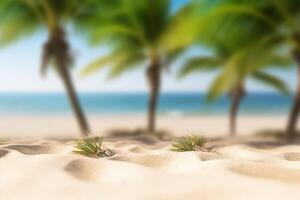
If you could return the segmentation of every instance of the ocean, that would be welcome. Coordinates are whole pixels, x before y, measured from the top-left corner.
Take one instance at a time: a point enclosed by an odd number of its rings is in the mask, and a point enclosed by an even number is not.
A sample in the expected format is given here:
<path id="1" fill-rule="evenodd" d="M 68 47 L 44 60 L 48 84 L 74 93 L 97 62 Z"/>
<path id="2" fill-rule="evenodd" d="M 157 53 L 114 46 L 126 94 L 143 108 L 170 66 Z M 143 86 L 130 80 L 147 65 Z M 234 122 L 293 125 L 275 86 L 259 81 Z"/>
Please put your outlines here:
<path id="1" fill-rule="evenodd" d="M 67 99 L 64 93 L 0 93 L 0 115 L 69 115 L 72 113 Z M 147 110 L 147 93 L 83 93 L 79 94 L 81 103 L 86 113 L 92 115 L 143 115 Z M 227 115 L 230 103 L 229 98 L 225 96 L 214 102 L 210 103 L 206 101 L 205 94 L 197 93 L 164 93 L 160 95 L 158 110 L 159 115 L 179 116 L 182 115 Z M 285 96 L 273 93 L 249 93 L 240 106 L 240 115 L 283 115 L 289 112 L 292 102 L 292 96 Z"/>

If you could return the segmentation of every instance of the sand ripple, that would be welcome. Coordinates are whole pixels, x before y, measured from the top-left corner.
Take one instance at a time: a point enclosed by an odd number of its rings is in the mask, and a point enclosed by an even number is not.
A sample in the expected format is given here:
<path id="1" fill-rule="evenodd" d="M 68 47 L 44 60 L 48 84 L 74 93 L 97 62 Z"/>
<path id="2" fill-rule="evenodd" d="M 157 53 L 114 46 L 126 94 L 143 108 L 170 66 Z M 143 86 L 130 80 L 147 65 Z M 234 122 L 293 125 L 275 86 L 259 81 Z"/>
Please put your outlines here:
<path id="1" fill-rule="evenodd" d="M 65 169 L 65 171 L 69 173 L 76 178 L 80 180 L 89 181 L 95 180 L 98 176 L 101 168 L 95 161 L 86 159 L 77 159 L 79 160 L 74 160 L 68 163 L 64 169 Z"/>
<path id="2" fill-rule="evenodd" d="M 213 160 L 226 159 L 227 157 L 228 156 L 219 153 L 213 152 L 199 152 L 199 159 L 202 161 L 208 161 Z"/>
<path id="3" fill-rule="evenodd" d="M 144 153 L 148 151 L 147 149 L 141 147 L 135 146 L 130 148 L 129 147 L 129 151 L 133 153 Z"/>
<path id="4" fill-rule="evenodd" d="M 0 158 L 6 156 L 4 155 L 8 154 L 9 151 L 1 149 L 0 150 Z"/>
<path id="5" fill-rule="evenodd" d="M 14 150 L 24 154 L 31 155 L 42 154 L 46 154 L 50 153 L 55 152 L 54 149 L 49 146 L 35 145 L 12 145 L 4 147 L 7 149 Z"/>
<path id="6" fill-rule="evenodd" d="M 122 161 L 131 162 L 148 167 L 155 168 L 160 168 L 167 165 L 171 162 L 172 162 L 173 158 L 169 156 L 156 154 L 158 155 L 152 154 L 142 154 L 140 155 L 135 155 L 137 156 L 129 155 L 117 155 L 112 158 L 111 159 L 111 160 Z"/>
<path id="7" fill-rule="evenodd" d="M 288 160 L 289 161 L 300 161 L 300 153 L 296 152 L 288 152 L 283 154 L 284 159 Z"/>
<path id="8" fill-rule="evenodd" d="M 239 174 L 257 178 L 272 180 L 290 183 L 300 184 L 300 170 L 296 169 L 273 165 L 260 163 L 243 163 L 238 165 L 237 165 L 230 168 L 231 171 Z"/>

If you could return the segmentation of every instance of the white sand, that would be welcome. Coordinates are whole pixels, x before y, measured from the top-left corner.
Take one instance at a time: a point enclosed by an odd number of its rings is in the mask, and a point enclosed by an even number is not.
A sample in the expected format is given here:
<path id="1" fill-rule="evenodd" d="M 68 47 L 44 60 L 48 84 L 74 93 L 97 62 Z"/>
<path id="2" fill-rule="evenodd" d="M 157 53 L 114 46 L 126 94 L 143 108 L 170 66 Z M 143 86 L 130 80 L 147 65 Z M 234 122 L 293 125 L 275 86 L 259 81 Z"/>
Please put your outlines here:
<path id="1" fill-rule="evenodd" d="M 113 158 L 93 159 L 71 154 L 73 142 L 65 142 L 41 140 L 28 142 L 17 141 L 13 144 L 5 144 L 0 147 L 0 199 L 15 200 L 23 199 L 38 200 L 68 199 L 72 200 L 83 199 L 126 199 L 135 200 L 147 199 L 151 200 L 170 199 L 187 199 L 191 200 L 206 199 L 238 199 L 297 199 L 300 194 L 300 146 L 290 146 L 278 147 L 266 150 L 258 149 L 244 145 L 236 145 L 219 148 L 217 153 L 206 153 L 196 152 L 176 153 L 168 151 L 169 145 L 165 143 L 159 143 L 148 145 L 132 140 L 114 141 L 106 142 L 105 145 L 117 153 Z"/>
<path id="2" fill-rule="evenodd" d="M 30 136 L 39 137 L 47 137 L 51 136 L 55 138 L 66 137 L 78 137 L 79 134 L 76 122 L 72 116 L 68 117 L 56 116 L 58 117 L 42 117 L 38 116 L 34 117 L 11 117 L 0 117 L 0 137 L 32 137 Z M 179 136 L 193 133 L 200 134 L 211 137 L 218 136 L 225 136 L 228 132 L 228 120 L 226 116 L 212 117 L 206 117 L 158 117 L 158 128 L 172 132 L 172 134 Z M 89 119 L 93 132 L 98 135 L 105 135 L 108 131 L 118 129 L 130 129 L 132 130 L 145 127 L 146 121 L 144 117 L 131 116 L 97 117 L 94 116 L 89 118 Z M 259 130 L 270 129 L 284 129 L 286 124 L 286 117 L 282 116 L 278 117 L 274 116 L 268 117 L 241 116 L 238 120 L 239 135 L 248 135 Z"/>
<path id="3" fill-rule="evenodd" d="M 177 153 L 169 151 L 170 143 L 143 138 L 135 139 L 109 139 L 103 144 L 117 153 L 113 158 L 94 159 L 84 157 L 71 153 L 74 141 L 41 139 L 13 139 L 4 144 L 0 145 L 0 199 L 7 200 L 51 200 L 55 199 L 78 200 L 94 199 L 125 200 L 197 200 L 202 199 L 217 200 L 235 200 L 270 199 L 274 200 L 291 199 L 299 199 L 300 193 L 300 145 L 290 145 L 278 144 L 273 138 L 265 141 L 260 138 L 252 138 L 245 137 L 232 141 L 221 141 L 217 143 L 219 147 L 216 153 L 193 152 Z M 62 137 L 60 134 L 68 134 L 73 137 L 76 131 L 72 124 L 72 119 L 58 118 L 47 121 L 43 118 L 36 118 L 18 119 L 8 118 L 1 122 L 0 131 L 1 135 L 10 134 L 17 136 L 37 136 L 39 132 L 41 137 L 51 134 Z M 193 118 L 163 119 L 160 124 L 164 128 L 175 131 L 176 134 L 184 134 L 191 131 L 200 131 L 205 130 L 209 133 L 224 133 L 223 128 L 226 128 L 226 120 L 221 118 L 211 118 L 205 119 Z M 135 128 L 134 125 L 142 125 L 142 120 L 136 121 L 136 118 L 102 119 L 92 119 L 93 127 L 105 130 L 115 127 Z M 248 118 L 241 119 L 243 134 L 247 134 L 256 129 L 267 128 L 280 128 L 285 123 L 279 118 L 252 121 Z M 260 123 L 261 127 L 257 127 Z"/>

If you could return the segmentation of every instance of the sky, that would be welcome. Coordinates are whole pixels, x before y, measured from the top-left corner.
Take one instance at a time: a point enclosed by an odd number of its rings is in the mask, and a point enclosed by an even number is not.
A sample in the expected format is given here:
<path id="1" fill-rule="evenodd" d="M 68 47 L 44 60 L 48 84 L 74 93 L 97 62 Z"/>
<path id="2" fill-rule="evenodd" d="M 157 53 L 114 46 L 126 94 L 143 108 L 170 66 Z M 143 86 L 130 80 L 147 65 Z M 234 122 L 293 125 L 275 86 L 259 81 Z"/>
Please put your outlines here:
<path id="1" fill-rule="evenodd" d="M 47 77 L 42 78 L 39 73 L 41 50 L 43 44 L 47 38 L 46 32 L 39 32 L 28 38 L 18 41 L 8 47 L 0 49 L 0 92 L 64 92 L 61 82 L 53 71 L 49 70 Z M 147 92 L 147 86 L 144 74 L 144 68 L 129 72 L 114 80 L 107 80 L 106 76 L 107 74 L 105 70 L 101 71 L 93 76 L 83 78 L 79 76 L 80 70 L 90 62 L 104 54 L 108 50 L 102 47 L 90 47 L 86 42 L 84 38 L 75 33 L 71 32 L 68 34 L 71 45 L 76 55 L 76 63 L 74 69 L 72 70 L 74 81 L 79 92 Z M 203 73 L 193 75 L 183 80 L 176 79 L 176 72 L 180 67 L 180 61 L 173 65 L 170 71 L 164 72 L 163 78 L 162 91 L 167 92 L 205 92 L 208 88 L 216 73 Z M 296 84 L 296 76 L 295 69 L 288 71 L 270 71 L 273 73 L 280 76 L 287 82 L 292 90 Z M 251 91 L 266 91 L 274 92 L 271 88 L 266 87 L 251 80 L 247 82 L 247 89 Z M 176 10 L 189 0 L 174 0 L 173 9 Z M 197 48 L 190 53 L 200 55 L 205 53 L 205 49 Z"/>

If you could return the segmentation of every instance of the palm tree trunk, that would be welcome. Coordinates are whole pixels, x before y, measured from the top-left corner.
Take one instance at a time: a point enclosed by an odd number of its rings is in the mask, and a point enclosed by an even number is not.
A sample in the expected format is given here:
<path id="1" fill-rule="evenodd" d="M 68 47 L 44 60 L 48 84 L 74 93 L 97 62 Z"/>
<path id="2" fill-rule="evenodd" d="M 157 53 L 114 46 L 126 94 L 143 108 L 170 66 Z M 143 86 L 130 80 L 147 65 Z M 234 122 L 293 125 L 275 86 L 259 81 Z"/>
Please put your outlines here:
<path id="1" fill-rule="evenodd" d="M 42 61 L 41 72 L 45 73 L 48 64 L 51 59 L 53 59 L 55 63 L 57 72 L 62 80 L 69 100 L 73 111 L 78 122 L 81 132 L 83 136 L 89 136 L 90 130 L 86 118 L 81 108 L 79 100 L 76 94 L 76 91 L 72 81 L 70 71 L 70 66 L 73 60 L 70 54 L 70 50 L 68 41 L 66 41 L 64 31 L 61 27 L 57 27 L 56 31 L 51 32 L 49 39 L 44 45 Z"/>
<path id="2" fill-rule="evenodd" d="M 160 64 L 154 59 L 147 69 L 147 73 L 146 74 L 150 91 L 150 94 L 148 102 L 148 131 L 151 133 L 155 132 L 156 126 L 156 115 L 157 103 L 159 95 L 160 89 L 160 81 L 161 83 L 160 76 Z"/>
<path id="3" fill-rule="evenodd" d="M 297 77 L 298 81 L 296 91 L 292 108 L 291 112 L 290 112 L 287 126 L 286 130 L 286 134 L 289 139 L 291 139 L 295 137 L 296 135 L 297 123 L 300 110 L 300 50 L 295 50 L 294 53 L 294 57 L 297 63 Z"/>
<path id="4" fill-rule="evenodd" d="M 78 97 L 77 97 L 75 88 L 71 78 L 69 70 L 62 67 L 61 74 L 61 78 L 63 82 L 69 100 L 73 111 L 74 113 L 80 128 L 81 132 L 83 136 L 88 136 L 90 133 L 90 129 L 85 116 L 81 108 Z"/>
<path id="5" fill-rule="evenodd" d="M 239 85 L 233 89 L 230 95 L 231 97 L 231 101 L 230 114 L 229 118 L 230 122 L 229 121 L 230 134 L 231 136 L 235 136 L 236 135 L 237 125 L 236 127 L 237 121 L 237 116 L 239 108 L 241 101 L 243 98 L 245 94 L 244 90 L 243 85 Z"/>

